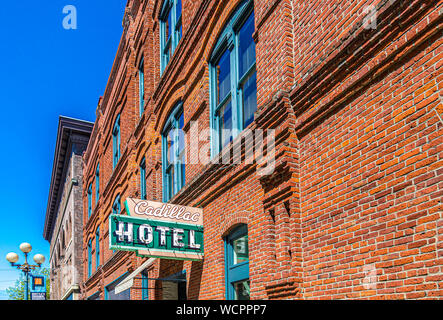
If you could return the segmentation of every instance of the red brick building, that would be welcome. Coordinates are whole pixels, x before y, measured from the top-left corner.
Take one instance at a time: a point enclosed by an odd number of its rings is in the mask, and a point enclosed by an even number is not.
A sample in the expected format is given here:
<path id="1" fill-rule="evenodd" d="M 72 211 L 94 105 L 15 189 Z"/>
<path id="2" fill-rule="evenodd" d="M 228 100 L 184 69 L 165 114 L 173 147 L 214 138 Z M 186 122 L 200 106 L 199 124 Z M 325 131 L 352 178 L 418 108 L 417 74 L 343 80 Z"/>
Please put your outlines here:
<path id="1" fill-rule="evenodd" d="M 165 0 L 129 0 L 124 15 L 122 37 L 106 90 L 97 107 L 97 118 L 84 160 L 84 271 L 83 298 L 88 299 L 364 299 L 442 298 L 442 233 L 443 157 L 441 84 L 442 46 L 441 15 L 443 1 L 402 1 L 398 0 L 358 1 L 233 0 L 213 1 Z M 204 261 L 156 260 L 137 276 L 133 287 L 118 295 L 115 286 L 148 260 L 129 252 L 110 250 L 108 222 L 110 213 L 125 213 L 124 202 L 129 197 L 202 208 L 204 213 Z"/>

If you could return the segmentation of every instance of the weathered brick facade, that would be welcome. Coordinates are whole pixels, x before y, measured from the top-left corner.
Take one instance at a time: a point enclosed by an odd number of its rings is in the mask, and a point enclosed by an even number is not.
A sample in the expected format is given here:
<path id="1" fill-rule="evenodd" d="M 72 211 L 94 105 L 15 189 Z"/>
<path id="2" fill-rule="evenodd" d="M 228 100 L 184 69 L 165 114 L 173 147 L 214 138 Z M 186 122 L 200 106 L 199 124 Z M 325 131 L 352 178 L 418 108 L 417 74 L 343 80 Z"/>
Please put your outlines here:
<path id="1" fill-rule="evenodd" d="M 187 152 L 186 184 L 169 202 L 204 209 L 205 258 L 203 262 L 158 260 L 149 270 L 149 278 L 160 278 L 186 269 L 188 299 L 225 299 L 225 268 L 224 237 L 240 223 L 248 225 L 251 292 L 251 299 L 337 299 L 364 298 L 377 299 L 442 298 L 442 235 L 443 227 L 441 198 L 443 194 L 441 68 L 442 61 L 441 16 L 443 1 L 358 0 L 336 1 L 254 0 L 257 84 L 257 112 L 249 129 L 275 129 L 275 149 L 270 138 L 265 139 L 267 154 L 275 151 L 275 169 L 268 175 L 257 174 L 266 163 L 244 161 L 238 165 L 197 164 L 189 159 L 198 155 Z M 204 155 L 209 144 L 203 135 L 210 122 L 210 89 L 208 61 L 224 26 L 241 1 L 237 0 L 207 1 L 182 0 L 183 35 L 163 73 L 160 72 L 160 51 L 159 18 L 162 0 L 129 0 L 123 21 L 124 31 L 104 96 L 99 101 L 95 126 L 84 160 L 83 299 L 97 294 L 103 300 L 105 287 L 127 272 L 133 271 L 145 260 L 132 253 L 109 251 L 108 220 L 115 198 L 140 197 L 140 162 L 146 157 L 147 200 L 162 201 L 162 129 L 177 101 L 183 101 L 185 134 L 189 137 L 187 149 L 195 142 Z M 119 113 L 121 126 L 121 157 L 114 169 L 112 131 Z M 95 190 L 95 174 L 98 163 L 100 167 L 100 196 L 97 206 L 94 191 L 92 216 L 88 219 L 88 186 Z M 139 116 L 139 64 L 144 57 L 145 111 Z M 100 267 L 95 264 L 95 233 L 100 226 Z M 88 239 L 92 239 L 92 276 L 88 277 Z M 141 299 L 141 282 L 137 279 L 130 299 Z M 150 291 L 150 298 L 161 299 L 161 290 Z M 149 288 L 159 286 L 158 281 L 150 280 Z M 193 121 L 198 122 L 198 132 L 193 131 Z M 231 152 L 232 142 L 221 153 Z M 243 154 L 251 147 L 245 142 Z"/>
<path id="2" fill-rule="evenodd" d="M 80 299 L 80 288 L 83 281 L 82 271 L 83 267 L 82 250 L 83 241 L 82 237 L 83 225 L 83 207 L 82 188 L 83 174 L 82 170 L 83 162 L 82 156 L 86 149 L 93 123 L 60 116 L 56 145 L 45 223 L 43 234 L 45 239 L 50 243 L 50 293 L 51 300 L 62 300 L 67 299 L 76 300 Z"/>

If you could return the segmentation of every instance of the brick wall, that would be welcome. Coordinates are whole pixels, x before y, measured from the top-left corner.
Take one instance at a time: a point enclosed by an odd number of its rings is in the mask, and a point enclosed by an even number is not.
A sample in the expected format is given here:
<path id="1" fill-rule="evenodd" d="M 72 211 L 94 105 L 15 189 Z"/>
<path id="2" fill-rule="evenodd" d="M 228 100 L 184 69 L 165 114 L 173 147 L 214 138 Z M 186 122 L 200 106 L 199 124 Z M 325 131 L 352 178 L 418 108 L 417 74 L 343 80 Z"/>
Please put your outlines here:
<path id="1" fill-rule="evenodd" d="M 83 230 L 82 217 L 83 210 L 82 187 L 82 156 L 73 152 L 66 167 L 66 172 L 65 181 L 61 198 L 53 235 L 51 241 L 51 257 L 50 261 L 51 271 L 51 300 L 60 300 L 68 293 L 71 288 L 78 288 L 83 281 L 82 271 L 83 267 L 82 250 L 83 240 L 81 235 Z"/>
<path id="2" fill-rule="evenodd" d="M 441 298 L 442 262 L 441 258 L 442 134 L 440 86 L 441 82 L 441 19 L 442 1 L 332 1 L 254 0 L 258 111 L 250 129 L 275 129 L 275 171 L 263 177 L 256 172 L 264 165 L 256 162 L 230 166 L 215 164 L 186 164 L 186 186 L 171 199 L 172 203 L 201 207 L 204 211 L 205 258 L 203 262 L 185 262 L 157 261 L 150 270 L 149 277 L 162 277 L 186 269 L 189 299 L 223 299 L 225 295 L 224 237 L 239 223 L 248 223 L 250 259 L 251 297 L 257 299 L 302 298 L 307 299 L 384 298 Z M 123 202 L 126 197 L 140 197 L 140 161 L 146 156 L 148 200 L 162 200 L 161 133 L 165 121 L 178 101 L 184 101 L 185 134 L 191 135 L 191 121 L 198 121 L 198 131 L 187 141 L 196 143 L 202 148 L 209 145 L 207 139 L 194 140 L 209 128 L 209 58 L 225 23 L 240 2 L 236 0 L 198 2 L 183 0 L 183 36 L 164 72 L 160 75 L 159 16 L 161 1 L 129 1 L 127 5 L 122 38 L 106 90 L 98 105 L 96 126 L 84 159 L 83 205 L 84 209 L 84 298 L 102 290 L 125 272 L 133 271 L 145 260 L 129 253 L 114 253 L 108 249 L 108 219 L 114 199 L 119 193 Z M 101 267 L 87 279 L 87 241 L 91 237 L 94 251 L 97 225 L 101 231 Z M 112 127 L 119 112 L 121 116 L 121 158 L 115 169 L 112 165 Z M 87 219 L 87 188 L 91 182 L 95 191 L 95 170 L 100 161 L 100 199 L 96 207 L 93 193 L 93 215 Z M 145 62 L 145 111 L 139 116 L 138 66 L 142 55 Z M 131 298 L 141 299 L 140 290 L 132 289 Z M 161 299 L 161 290 L 151 291 L 149 296 Z M 375 21 L 368 18 L 370 12 L 376 12 Z M 150 281 L 150 287 L 159 286 L 158 282 Z M 187 154 L 188 161 L 197 155 Z"/>
<path id="3" fill-rule="evenodd" d="M 435 108 L 442 103 L 439 97 L 439 68 L 441 64 L 441 32 L 436 28 L 442 4 L 429 1 L 413 2 L 407 5 L 388 1 L 378 8 L 377 29 L 358 29 L 345 33 L 341 50 L 335 51 L 312 71 L 317 80 L 332 75 L 325 83 L 306 80 L 295 92 L 293 100 L 299 109 L 298 133 L 300 149 L 304 279 L 304 298 L 430 298 L 441 297 L 441 245 L 438 238 L 441 233 L 441 194 L 442 180 L 441 172 L 442 123 Z M 307 94 L 308 103 L 296 100 Z M 314 86 L 319 91 L 311 93 Z"/>

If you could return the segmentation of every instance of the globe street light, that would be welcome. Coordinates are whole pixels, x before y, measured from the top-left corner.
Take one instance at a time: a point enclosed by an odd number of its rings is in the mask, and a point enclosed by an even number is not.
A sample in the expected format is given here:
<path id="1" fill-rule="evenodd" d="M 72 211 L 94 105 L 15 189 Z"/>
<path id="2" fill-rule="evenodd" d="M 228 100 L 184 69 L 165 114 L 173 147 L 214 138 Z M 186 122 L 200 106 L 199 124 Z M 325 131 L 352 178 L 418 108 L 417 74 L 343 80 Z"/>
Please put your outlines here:
<path id="1" fill-rule="evenodd" d="M 32 246 L 28 243 L 22 243 L 19 248 L 24 253 L 25 257 L 25 262 L 22 264 L 15 264 L 19 261 L 19 257 L 15 252 L 8 253 L 6 257 L 7 261 L 11 263 L 11 266 L 16 267 L 25 273 L 26 282 L 25 283 L 25 300 L 28 300 L 29 272 L 36 269 L 41 267 L 41 266 L 45 261 L 45 257 L 41 254 L 36 254 L 33 259 L 37 265 L 32 265 L 27 262 L 28 255 L 32 250 Z"/>

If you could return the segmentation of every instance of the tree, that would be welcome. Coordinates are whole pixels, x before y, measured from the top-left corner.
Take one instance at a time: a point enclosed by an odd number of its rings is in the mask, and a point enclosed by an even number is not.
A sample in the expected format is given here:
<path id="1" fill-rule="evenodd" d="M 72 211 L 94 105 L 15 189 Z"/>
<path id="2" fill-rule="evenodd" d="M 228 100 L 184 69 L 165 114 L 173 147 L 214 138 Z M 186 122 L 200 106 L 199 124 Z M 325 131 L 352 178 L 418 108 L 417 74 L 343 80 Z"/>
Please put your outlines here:
<path id="1" fill-rule="evenodd" d="M 14 286 L 7 288 L 6 291 L 9 297 L 9 300 L 24 300 L 25 293 L 25 277 L 24 273 L 21 273 L 19 278 L 16 282 Z M 49 281 L 50 274 L 50 270 L 47 268 L 42 268 L 37 270 L 30 272 L 29 277 L 29 281 L 31 281 L 31 275 L 36 276 L 44 276 L 46 279 L 46 299 L 49 300 L 50 290 L 50 279 Z M 29 282 L 29 288 L 32 286 Z"/>

